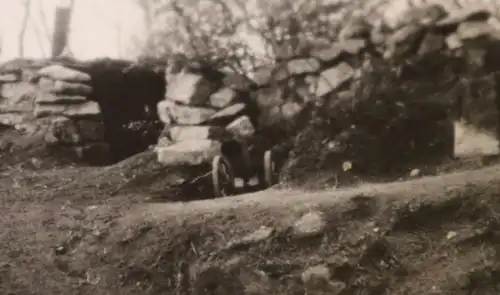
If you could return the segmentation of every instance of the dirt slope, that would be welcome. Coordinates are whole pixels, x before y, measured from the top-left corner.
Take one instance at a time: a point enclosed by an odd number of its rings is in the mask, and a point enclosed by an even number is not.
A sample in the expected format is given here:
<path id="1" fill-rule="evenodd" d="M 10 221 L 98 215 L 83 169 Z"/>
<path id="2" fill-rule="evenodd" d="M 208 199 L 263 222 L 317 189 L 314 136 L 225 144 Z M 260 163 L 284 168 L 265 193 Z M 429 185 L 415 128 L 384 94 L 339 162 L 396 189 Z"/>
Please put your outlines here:
<path id="1" fill-rule="evenodd" d="M 140 203 L 144 195 L 132 190 L 120 191 L 110 187 L 118 177 L 99 178 L 114 169 L 77 168 L 40 171 L 27 168 L 2 174 L 0 184 L 0 294 L 122 294 L 307 294 L 361 294 L 498 294 L 500 267 L 497 251 L 499 242 L 500 183 L 500 165 L 469 172 L 462 172 L 410 181 L 366 186 L 340 191 L 326 190 L 319 192 L 269 190 L 264 192 L 212 201 L 208 200 L 185 203 Z M 97 188 L 90 178 L 102 183 L 102 188 Z M 258 230 L 252 237 L 243 237 Z"/>

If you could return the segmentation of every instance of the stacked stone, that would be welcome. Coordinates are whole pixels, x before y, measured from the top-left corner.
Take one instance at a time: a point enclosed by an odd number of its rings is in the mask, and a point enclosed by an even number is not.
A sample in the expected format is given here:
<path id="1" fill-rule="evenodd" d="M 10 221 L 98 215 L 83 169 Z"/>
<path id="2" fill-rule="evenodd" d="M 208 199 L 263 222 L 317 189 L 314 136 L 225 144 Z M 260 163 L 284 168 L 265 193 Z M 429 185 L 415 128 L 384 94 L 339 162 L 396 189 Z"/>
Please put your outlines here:
<path id="1" fill-rule="evenodd" d="M 361 39 L 352 39 L 350 40 L 343 40 L 324 48 L 317 48 L 310 53 L 309 57 L 300 57 L 282 61 L 274 68 L 262 68 L 257 71 L 254 79 L 259 88 L 254 94 L 254 98 L 261 111 L 259 122 L 262 126 L 269 126 L 286 124 L 291 121 L 295 120 L 304 109 L 308 103 L 317 102 L 335 90 L 346 90 L 357 72 L 347 60 L 356 58 L 366 47 L 366 42 Z"/>
<path id="2" fill-rule="evenodd" d="M 347 23 L 334 43 L 313 44 L 306 53 L 300 51 L 294 56 L 289 54 L 280 58 L 276 65 L 265 66 L 256 71 L 254 79 L 259 88 L 253 95 L 261 114 L 258 121 L 261 128 L 287 124 L 294 121 L 309 102 L 324 106 L 325 111 L 338 111 L 339 100 L 352 98 L 352 85 L 370 65 L 368 56 L 377 56 L 396 61 L 435 52 L 460 52 L 473 62 L 484 63 L 484 57 L 489 47 L 485 44 L 497 43 L 500 39 L 500 24 L 488 11 L 464 9 L 447 12 L 441 5 L 430 5 L 409 12 L 408 16 L 404 17 L 405 22 L 392 29 L 381 25 L 373 26 L 363 22 L 355 22 L 351 25 Z M 487 121 L 486 116 L 498 118 L 496 100 L 478 97 L 472 102 L 477 105 L 481 99 L 483 112 L 476 115 Z"/>
<path id="3" fill-rule="evenodd" d="M 5 72 L 0 75 L 0 124 L 14 127 L 17 129 L 32 129 L 33 125 L 28 123 L 33 121 L 34 101 L 36 87 L 23 77 L 20 72 Z"/>
<path id="4" fill-rule="evenodd" d="M 216 155 L 220 153 L 221 147 L 224 142 L 235 140 L 245 141 L 254 134 L 255 130 L 247 104 L 242 97 L 240 91 L 227 87 L 219 87 L 223 84 L 224 76 L 219 82 L 210 77 L 185 68 L 177 73 L 167 72 L 168 80 L 165 99 L 158 103 L 157 109 L 160 120 L 166 125 L 158 143 L 157 150 L 158 161 L 166 165 L 196 165 L 208 162 Z"/>
<path id="5" fill-rule="evenodd" d="M 34 115 L 38 118 L 43 118 L 49 121 L 49 129 L 46 137 L 47 141 L 64 145 L 75 151 L 77 157 L 83 160 L 101 159 L 106 157 L 109 151 L 109 145 L 105 141 L 105 127 L 102 118 L 101 110 L 98 103 L 89 99 L 92 93 L 91 77 L 86 73 L 59 65 L 51 65 L 41 69 L 38 73 L 37 91 L 35 101 Z"/>

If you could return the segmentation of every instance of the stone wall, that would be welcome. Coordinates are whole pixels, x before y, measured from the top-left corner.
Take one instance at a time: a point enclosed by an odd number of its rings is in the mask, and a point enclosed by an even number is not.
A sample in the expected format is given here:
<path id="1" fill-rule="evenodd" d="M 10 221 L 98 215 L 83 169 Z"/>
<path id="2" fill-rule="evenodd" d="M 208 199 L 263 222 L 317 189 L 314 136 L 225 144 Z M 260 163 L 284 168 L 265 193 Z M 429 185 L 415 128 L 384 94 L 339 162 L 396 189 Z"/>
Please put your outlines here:
<path id="1" fill-rule="evenodd" d="M 320 45 L 312 44 L 301 51 L 279 55 L 281 59 L 276 65 L 262 68 L 257 71 L 255 81 L 260 88 L 254 95 L 259 106 L 269 114 L 264 116 L 261 121 L 266 125 L 280 118 L 286 119 L 304 107 L 305 103 L 311 100 L 319 100 L 328 105 L 338 98 L 339 93 L 352 90 L 352 82 L 358 80 L 364 71 L 372 69 L 373 60 L 382 59 L 392 62 L 395 68 L 417 57 L 423 57 L 438 52 L 448 55 L 450 65 L 459 54 L 463 60 L 463 66 L 469 69 L 459 69 L 463 75 L 467 71 L 477 79 L 486 76 L 485 72 L 473 71 L 474 64 L 481 63 L 492 44 L 498 41 L 496 22 L 488 12 L 467 10 L 447 12 L 439 4 L 412 11 L 406 22 L 400 27 L 384 33 L 383 29 L 365 24 L 354 26 L 346 25 L 339 35 L 337 42 L 325 42 Z M 422 74 L 436 75 L 429 71 Z M 421 77 L 408 77 L 416 79 Z"/>
<path id="2" fill-rule="evenodd" d="M 441 81 L 448 73 L 454 77 L 471 73 L 478 76 L 493 71 L 491 53 L 497 44 L 497 28 L 489 13 L 482 11 L 455 11 L 449 13 L 435 5 L 414 11 L 406 18 L 408 22 L 393 30 L 371 26 L 362 22 L 352 26 L 346 23 L 336 42 L 308 42 L 298 50 L 285 49 L 279 53 L 275 64 L 258 69 L 250 80 L 199 65 L 169 62 L 169 68 L 162 62 L 139 64 L 128 61 L 104 59 L 82 62 L 73 60 L 48 60 L 1 70 L 0 118 L 4 124 L 25 130 L 47 129 L 47 141 L 73 148 L 81 158 L 87 153 L 107 154 L 114 162 L 146 149 L 159 141 L 158 150 L 178 152 L 175 146 L 183 141 L 201 141 L 211 147 L 212 140 L 243 141 L 253 133 L 263 134 L 262 140 L 274 141 L 274 145 L 296 136 L 306 128 L 315 128 L 314 121 L 322 112 L 330 121 L 337 121 L 316 149 L 324 150 L 347 127 L 357 125 L 355 129 L 372 130 L 366 127 L 378 124 L 381 126 L 388 122 L 402 112 L 398 111 L 401 104 L 405 110 L 413 109 L 413 117 L 398 125 L 399 134 L 383 135 L 394 143 L 394 136 L 416 134 L 416 128 L 407 126 L 425 126 L 425 129 L 433 130 L 435 126 L 428 120 L 449 122 L 451 117 L 448 112 L 438 110 L 432 120 L 419 113 L 427 115 L 430 109 L 448 110 L 454 106 L 456 115 L 485 128 L 495 129 L 497 120 L 495 79 L 487 81 L 490 89 L 488 98 L 471 90 L 471 83 L 461 83 L 462 77 L 453 81 Z M 382 98 L 384 94 L 380 91 L 376 100 L 368 91 L 370 88 L 379 89 L 375 76 L 395 76 L 391 83 L 404 84 L 404 81 L 418 81 L 418 92 L 425 88 L 429 91 L 412 95 L 412 99 L 401 97 Z M 409 93 L 399 85 L 384 86 L 392 96 L 406 96 Z M 415 135 L 425 144 L 441 135 L 430 132 L 427 135 Z M 360 114 L 360 105 L 373 112 L 369 115 Z M 377 117 L 385 116 L 386 123 L 376 122 Z M 383 64 L 385 75 L 377 64 Z M 422 65 L 427 65 L 431 70 L 423 70 Z M 412 65 L 420 57 L 419 66 Z M 437 93 L 444 97 L 432 98 Z M 177 146 L 184 149 L 186 142 Z"/>
<path id="3" fill-rule="evenodd" d="M 110 147 L 105 138 L 105 128 L 100 107 L 97 102 L 88 99 L 93 90 L 91 83 L 91 75 L 60 65 L 54 64 L 41 69 L 38 73 L 34 112 L 35 118 L 48 118 L 49 126 L 46 138 L 47 141 L 72 148 L 80 159 L 104 159 L 109 156 Z"/>
<path id="4" fill-rule="evenodd" d="M 494 19 L 485 11 L 458 10 L 449 12 L 439 5 L 432 5 L 411 11 L 401 26 L 392 30 L 359 22 L 354 25 L 346 24 L 335 42 L 312 42 L 294 50 L 279 51 L 276 63 L 257 69 L 250 84 L 237 90 L 256 107 L 254 129 L 271 135 L 278 141 L 293 137 L 307 129 L 316 136 L 298 136 L 296 145 L 305 145 L 295 149 L 295 157 L 309 156 L 306 162 L 337 163 L 324 152 L 339 145 L 337 139 L 347 134 L 350 147 L 347 152 L 351 158 L 362 157 L 365 165 L 391 167 L 397 166 L 404 160 L 453 156 L 453 120 L 460 116 L 475 124 L 498 121 L 498 109 L 495 99 L 494 81 L 487 77 L 488 68 L 483 65 L 492 45 L 498 43 L 498 30 Z M 210 98 L 222 94 L 230 98 L 234 97 L 234 90 L 221 89 L 207 82 L 212 74 L 181 73 L 173 75 L 167 89 L 167 99 L 158 105 L 159 115 L 168 128 L 175 125 L 206 124 L 217 111 L 217 107 L 210 105 Z M 490 94 L 487 98 L 471 91 L 470 79 L 481 77 Z M 210 137 L 209 127 L 197 128 L 198 133 L 191 133 L 190 138 L 203 139 Z M 179 119 L 177 113 L 187 107 L 193 119 Z M 330 123 L 315 125 L 314 121 L 319 116 Z M 196 130 L 191 127 L 176 126 L 174 134 L 181 129 Z M 183 77 L 182 87 L 175 86 L 179 75 Z M 171 148 L 172 134 L 168 141 L 160 144 Z M 473 70 L 478 61 L 483 72 Z M 311 173 L 320 169 L 312 164 L 305 164 L 311 166 Z M 480 107 L 482 111 L 473 111 L 472 105 Z M 496 123 L 483 128 L 496 129 Z"/>
<path id="5" fill-rule="evenodd" d="M 117 161 L 144 150 L 156 142 L 159 132 L 154 126 L 157 120 L 156 112 L 149 111 L 163 95 L 164 82 L 162 73 L 156 73 L 152 66 L 138 65 L 131 62 L 105 59 L 85 62 L 69 60 L 46 60 L 37 62 L 35 66 L 28 67 L 24 64 L 14 68 L 3 67 L 1 78 L 0 118 L 3 124 L 11 126 L 21 131 L 25 136 L 44 135 L 45 143 L 55 147 L 71 150 L 76 158 L 92 164 L 103 164 Z"/>

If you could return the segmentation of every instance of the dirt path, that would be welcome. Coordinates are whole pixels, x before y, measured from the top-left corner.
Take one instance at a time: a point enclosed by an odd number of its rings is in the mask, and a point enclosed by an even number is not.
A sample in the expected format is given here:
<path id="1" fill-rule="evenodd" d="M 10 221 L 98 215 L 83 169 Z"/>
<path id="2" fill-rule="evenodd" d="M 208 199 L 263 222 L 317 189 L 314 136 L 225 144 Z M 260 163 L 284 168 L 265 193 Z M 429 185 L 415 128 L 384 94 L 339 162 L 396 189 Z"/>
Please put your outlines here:
<path id="1" fill-rule="evenodd" d="M 388 184 L 364 185 L 354 189 L 313 191 L 272 190 L 229 198 L 181 203 L 140 203 L 141 193 L 129 190 L 112 195 L 106 192 L 116 191 L 110 185 L 119 179 L 119 172 L 78 169 L 54 170 L 43 173 L 35 171 L 0 177 L 0 294 L 213 294 L 306 294 L 378 294 L 498 294 L 496 288 L 500 266 L 496 250 L 500 240 L 499 211 L 500 165 L 487 168 Z M 102 182 L 102 188 L 97 188 L 89 181 L 93 178 Z M 55 189 L 63 179 L 63 189 Z M 256 231 L 253 237 L 246 236 Z"/>

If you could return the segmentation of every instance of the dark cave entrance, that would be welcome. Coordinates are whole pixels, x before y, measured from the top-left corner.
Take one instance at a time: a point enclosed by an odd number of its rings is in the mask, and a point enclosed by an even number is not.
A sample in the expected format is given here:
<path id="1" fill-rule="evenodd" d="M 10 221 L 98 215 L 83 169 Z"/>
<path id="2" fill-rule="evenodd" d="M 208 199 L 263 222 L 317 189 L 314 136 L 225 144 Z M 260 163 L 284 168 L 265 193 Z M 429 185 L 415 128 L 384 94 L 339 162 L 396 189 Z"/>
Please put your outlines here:
<path id="1" fill-rule="evenodd" d="M 165 87 L 164 68 L 163 64 L 135 64 L 129 61 L 106 59 L 90 62 L 86 70 L 92 77 L 92 84 L 94 91 L 89 99 L 97 101 L 100 105 L 106 130 L 105 138 L 110 147 L 110 162 L 115 163 L 145 150 L 151 145 L 156 144 L 159 135 L 163 127 L 157 116 L 156 104 L 164 98 Z"/>

